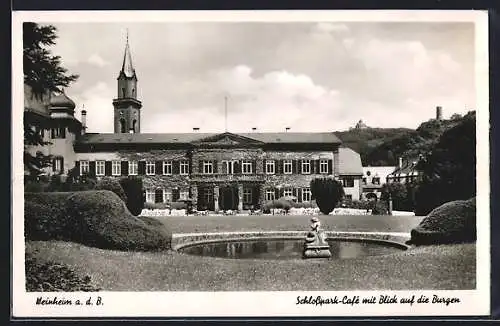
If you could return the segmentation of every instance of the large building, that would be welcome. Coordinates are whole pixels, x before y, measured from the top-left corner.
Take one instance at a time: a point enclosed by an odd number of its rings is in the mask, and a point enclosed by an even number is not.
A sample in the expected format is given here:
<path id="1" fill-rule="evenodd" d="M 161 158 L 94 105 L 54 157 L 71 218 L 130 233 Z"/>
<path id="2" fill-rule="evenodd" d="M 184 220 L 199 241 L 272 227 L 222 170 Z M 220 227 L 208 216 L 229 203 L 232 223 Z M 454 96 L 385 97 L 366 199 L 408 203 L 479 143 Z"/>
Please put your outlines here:
<path id="1" fill-rule="evenodd" d="M 113 100 L 114 112 L 114 133 L 86 133 L 86 112 L 82 111 L 81 123 L 74 116 L 75 103 L 63 93 L 52 97 L 47 105 L 50 132 L 40 130 L 52 144 L 43 148 L 46 154 L 54 154 L 54 161 L 50 173 L 63 174 L 75 166 L 81 174 L 90 173 L 99 178 L 107 176 L 114 177 L 135 175 L 142 176 L 148 202 L 164 203 L 191 198 L 198 210 L 241 210 L 258 208 L 266 201 L 294 195 L 299 203 L 311 201 L 310 180 L 321 177 L 333 177 L 340 180 L 348 197 L 359 200 L 361 191 L 362 166 L 359 154 L 347 148 L 341 147 L 341 142 L 333 132 L 313 133 L 300 133 L 288 132 L 266 133 L 257 132 L 241 133 L 224 132 L 220 133 L 141 133 L 142 102 L 137 99 L 137 76 L 133 66 L 128 41 L 117 81 L 117 97 Z M 28 91 L 25 95 L 25 112 L 31 105 Z"/>

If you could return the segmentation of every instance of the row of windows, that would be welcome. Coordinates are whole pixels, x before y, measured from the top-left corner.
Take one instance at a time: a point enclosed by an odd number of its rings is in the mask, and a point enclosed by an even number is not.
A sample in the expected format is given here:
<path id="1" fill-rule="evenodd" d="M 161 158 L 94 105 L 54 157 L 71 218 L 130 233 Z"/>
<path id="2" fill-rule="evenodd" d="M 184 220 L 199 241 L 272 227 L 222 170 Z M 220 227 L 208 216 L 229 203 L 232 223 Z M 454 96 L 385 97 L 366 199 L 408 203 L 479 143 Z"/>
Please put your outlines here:
<path id="1" fill-rule="evenodd" d="M 151 203 L 166 203 L 173 202 L 179 200 L 185 200 L 189 198 L 189 191 L 180 191 L 176 189 L 175 190 L 167 189 L 146 189 L 145 192 L 146 198 L 146 202 Z"/>
<path id="2" fill-rule="evenodd" d="M 126 163 L 128 170 L 127 175 L 139 175 L 139 161 L 111 161 L 111 175 L 116 176 L 122 175 L 122 163 Z M 102 176 L 106 175 L 106 161 L 102 160 L 95 161 L 95 176 Z M 145 170 L 144 174 L 149 175 L 156 175 L 156 161 L 145 161 Z M 163 161 L 161 167 L 161 172 L 165 175 L 169 175 L 173 174 L 173 161 Z M 189 175 L 189 162 L 186 160 L 178 161 L 179 165 L 179 174 L 184 175 Z M 90 161 L 85 160 L 79 161 L 80 169 L 80 175 L 91 172 L 90 169 Z"/>
<path id="3" fill-rule="evenodd" d="M 145 169 L 144 174 L 151 175 L 159 174 L 170 175 L 176 173 L 183 175 L 189 175 L 189 161 L 185 160 L 179 161 L 179 171 L 174 173 L 174 161 L 161 161 L 159 166 L 157 161 L 145 161 Z M 317 164 L 318 168 L 314 169 L 316 173 L 325 174 L 332 174 L 331 160 L 300 160 L 296 161 L 300 174 L 309 174 L 313 173 L 312 165 Z M 241 166 L 241 174 L 251 174 L 255 173 L 255 161 L 248 160 L 238 161 L 234 160 L 232 161 L 222 161 L 222 174 L 234 174 L 239 172 L 239 166 Z M 264 172 L 270 175 L 278 173 L 277 168 L 279 163 L 282 168 L 280 170 L 284 174 L 289 174 L 296 173 L 293 160 L 285 160 L 281 161 L 269 160 L 265 160 L 264 167 Z M 216 169 L 217 161 L 200 161 L 200 172 L 204 174 L 212 174 L 217 173 Z M 106 175 L 106 161 L 99 160 L 95 162 L 95 175 L 102 176 Z M 111 175 L 122 176 L 122 161 L 111 161 Z M 135 175 L 139 174 L 138 167 L 138 161 L 128 161 L 128 175 Z M 90 173 L 90 161 L 84 160 L 80 162 L 80 174 Z M 161 168 L 161 172 L 156 170 Z"/>
<path id="4" fill-rule="evenodd" d="M 312 200 L 312 195 L 309 187 L 305 187 L 303 188 L 284 188 L 282 192 L 275 188 L 269 188 L 265 189 L 265 197 L 266 201 L 275 200 L 282 195 L 284 197 L 290 197 L 295 196 L 300 201 L 304 202 L 308 202 Z"/>
<path id="5" fill-rule="evenodd" d="M 380 177 L 373 177 L 371 180 L 371 184 L 376 185 L 380 185 Z M 367 185 L 367 178 L 365 177 L 363 177 L 362 181 L 364 185 Z"/>
<path id="6" fill-rule="evenodd" d="M 300 174 L 310 174 L 314 172 L 322 174 L 332 174 L 331 160 L 324 159 L 318 160 L 303 159 L 296 161 L 299 164 L 294 166 L 294 160 L 282 160 L 284 161 L 268 160 L 264 160 L 264 174 L 278 174 L 278 167 L 280 167 L 280 171 L 284 174 L 292 174 L 297 166 Z M 255 161 L 247 160 L 240 161 L 234 160 L 224 160 L 222 163 L 222 174 L 236 174 L 239 170 L 238 168 L 241 164 L 241 174 L 251 174 L 255 173 Z M 215 171 L 216 161 L 202 161 L 200 168 L 201 173 L 206 174 L 211 174 L 216 173 Z M 317 164 L 318 168 L 313 168 L 313 164 Z"/>

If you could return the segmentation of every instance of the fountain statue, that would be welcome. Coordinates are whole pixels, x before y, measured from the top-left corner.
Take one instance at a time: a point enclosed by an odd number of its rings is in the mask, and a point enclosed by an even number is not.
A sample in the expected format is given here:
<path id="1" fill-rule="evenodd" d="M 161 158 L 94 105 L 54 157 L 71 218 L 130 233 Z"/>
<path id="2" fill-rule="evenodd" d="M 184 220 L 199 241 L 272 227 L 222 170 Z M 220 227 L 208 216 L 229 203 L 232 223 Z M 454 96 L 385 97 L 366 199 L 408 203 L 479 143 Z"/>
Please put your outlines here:
<path id="1" fill-rule="evenodd" d="M 303 258 L 327 258 L 331 257 L 330 248 L 323 230 L 321 230 L 321 223 L 317 217 L 313 217 L 311 220 L 311 229 L 308 233 L 305 240 L 303 255 Z"/>

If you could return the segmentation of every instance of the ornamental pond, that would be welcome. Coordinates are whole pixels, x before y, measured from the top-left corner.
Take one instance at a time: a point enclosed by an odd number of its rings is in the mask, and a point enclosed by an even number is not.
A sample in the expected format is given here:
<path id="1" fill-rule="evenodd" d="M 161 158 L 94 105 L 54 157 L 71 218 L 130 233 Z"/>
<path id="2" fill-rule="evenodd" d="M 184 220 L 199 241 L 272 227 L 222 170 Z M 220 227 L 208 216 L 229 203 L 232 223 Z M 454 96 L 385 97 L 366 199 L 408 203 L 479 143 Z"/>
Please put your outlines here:
<path id="1" fill-rule="evenodd" d="M 252 259 L 285 260 L 302 259 L 304 239 L 281 239 L 249 239 L 237 240 L 211 241 L 187 245 L 178 249 L 179 253 L 200 256 L 226 258 L 229 259 Z M 400 253 L 409 247 L 399 243 L 388 241 L 375 241 L 364 239 L 328 239 L 328 242 L 332 256 L 328 259 L 343 259 Z"/>

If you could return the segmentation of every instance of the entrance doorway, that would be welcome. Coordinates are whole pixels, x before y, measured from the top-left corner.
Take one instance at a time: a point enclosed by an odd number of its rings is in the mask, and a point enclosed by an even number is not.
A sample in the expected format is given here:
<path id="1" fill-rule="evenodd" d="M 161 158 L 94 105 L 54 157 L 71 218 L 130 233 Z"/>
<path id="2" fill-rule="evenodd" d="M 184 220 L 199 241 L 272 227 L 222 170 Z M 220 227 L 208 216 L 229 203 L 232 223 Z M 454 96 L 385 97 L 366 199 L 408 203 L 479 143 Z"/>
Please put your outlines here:
<path id="1" fill-rule="evenodd" d="M 157 188 L 155 191 L 155 203 L 163 203 L 163 189 Z"/>
<path id="2" fill-rule="evenodd" d="M 238 208 L 239 199 L 238 192 L 238 188 L 235 186 L 224 186 L 226 187 L 221 187 L 219 191 L 220 196 L 219 197 L 219 206 L 221 210 L 237 210 Z"/>

